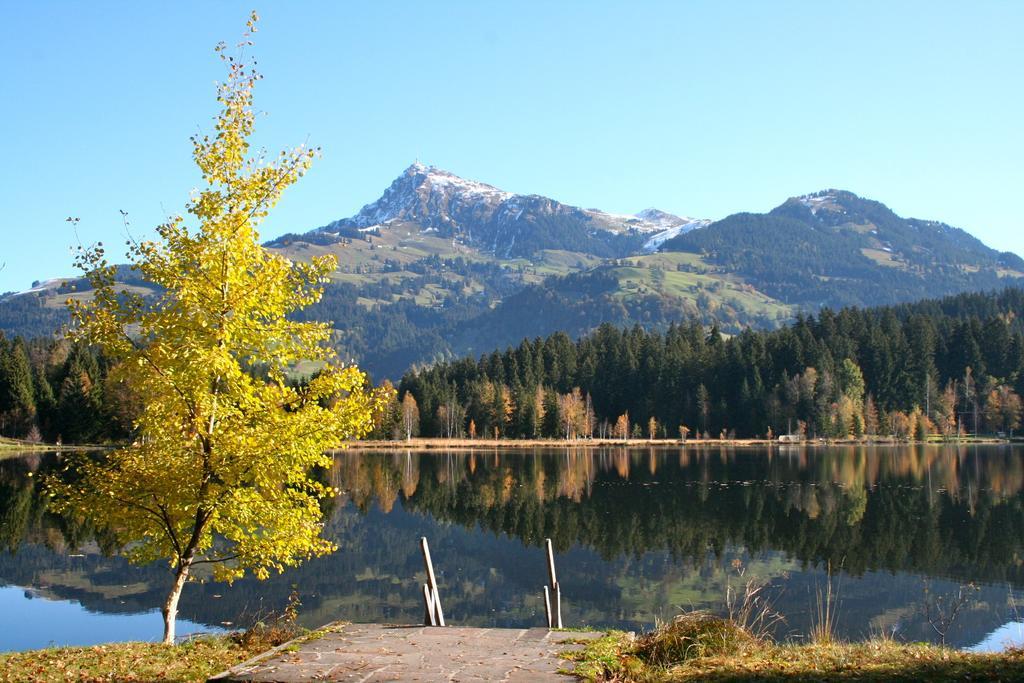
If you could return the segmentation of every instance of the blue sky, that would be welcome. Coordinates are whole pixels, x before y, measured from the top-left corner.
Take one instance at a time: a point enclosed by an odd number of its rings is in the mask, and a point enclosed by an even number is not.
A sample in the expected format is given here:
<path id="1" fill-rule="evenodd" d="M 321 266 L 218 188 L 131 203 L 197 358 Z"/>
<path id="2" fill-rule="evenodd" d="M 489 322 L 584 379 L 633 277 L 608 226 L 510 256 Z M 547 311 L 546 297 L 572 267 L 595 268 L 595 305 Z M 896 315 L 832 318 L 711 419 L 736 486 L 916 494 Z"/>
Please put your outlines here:
<path id="1" fill-rule="evenodd" d="M 209 128 L 215 108 L 213 83 L 223 72 L 211 49 L 219 40 L 236 41 L 253 6 L 263 15 L 254 53 L 266 78 L 257 88 L 257 143 L 274 150 L 307 141 L 324 149 L 324 157 L 284 199 L 264 227 L 265 237 L 310 229 L 359 210 L 415 159 L 513 191 L 543 194 L 573 204 L 629 214 L 650 206 L 690 216 L 719 218 L 736 211 L 766 211 L 791 196 L 835 186 L 883 201 L 901 214 L 937 219 L 965 228 L 992 246 L 1024 254 L 1024 228 L 1019 207 L 1024 181 L 1024 2 L 648 2 L 300 2 L 4 2 L 0 34 L 0 120 L 6 159 L 0 167 L 0 291 L 24 289 L 35 279 L 69 274 L 74 236 L 62 219 L 78 215 L 82 240 L 124 243 L 119 210 L 128 211 L 135 235 L 144 235 L 167 214 L 179 211 L 198 178 L 190 161 L 188 135 Z"/>

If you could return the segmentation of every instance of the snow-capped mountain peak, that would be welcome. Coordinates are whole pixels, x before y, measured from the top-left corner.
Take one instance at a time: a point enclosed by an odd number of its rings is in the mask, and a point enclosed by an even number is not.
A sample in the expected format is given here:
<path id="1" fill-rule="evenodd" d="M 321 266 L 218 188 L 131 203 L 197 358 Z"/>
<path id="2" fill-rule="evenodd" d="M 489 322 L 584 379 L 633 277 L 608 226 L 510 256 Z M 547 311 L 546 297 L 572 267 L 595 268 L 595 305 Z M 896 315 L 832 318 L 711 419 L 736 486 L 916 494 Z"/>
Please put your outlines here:
<path id="1" fill-rule="evenodd" d="M 466 195 L 472 195 L 489 198 L 506 199 L 513 195 L 488 184 L 463 178 L 443 169 L 433 166 L 428 166 L 416 161 L 402 175 L 412 178 L 421 184 L 436 190 L 456 192 Z"/>
<path id="2" fill-rule="evenodd" d="M 602 256 L 621 256 L 640 249 L 653 249 L 672 236 L 708 223 L 674 215 L 655 209 L 648 209 L 636 215 L 621 215 L 567 205 L 539 195 L 512 194 L 485 183 L 464 178 L 446 170 L 417 161 L 404 170 L 376 201 L 366 205 L 354 216 L 336 221 L 318 230 L 327 235 L 340 235 L 346 230 L 366 231 L 396 223 L 414 224 L 423 232 L 437 233 L 502 257 L 527 256 L 540 249 L 583 251 Z"/>
<path id="3" fill-rule="evenodd" d="M 634 215 L 639 219 L 647 223 L 665 229 L 673 227 L 692 220 L 688 218 L 677 216 L 653 207 L 642 210 Z"/>
<path id="4" fill-rule="evenodd" d="M 397 221 L 420 222 L 426 228 L 439 228 L 456 225 L 457 221 L 452 214 L 471 205 L 481 205 L 492 208 L 514 196 L 488 184 L 462 178 L 439 167 L 425 165 L 417 161 L 404 170 L 376 201 L 366 205 L 354 216 L 334 222 L 320 229 L 327 232 L 343 227 L 368 228 Z"/>

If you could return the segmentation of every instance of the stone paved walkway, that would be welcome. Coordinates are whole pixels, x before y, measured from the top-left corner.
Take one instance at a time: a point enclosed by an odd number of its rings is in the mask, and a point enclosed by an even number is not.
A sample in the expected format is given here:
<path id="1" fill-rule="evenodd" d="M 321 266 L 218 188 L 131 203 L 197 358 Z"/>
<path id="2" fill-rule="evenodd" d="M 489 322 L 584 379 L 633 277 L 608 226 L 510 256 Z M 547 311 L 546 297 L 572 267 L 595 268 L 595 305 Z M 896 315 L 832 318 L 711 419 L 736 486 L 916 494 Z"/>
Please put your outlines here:
<path id="1" fill-rule="evenodd" d="M 561 681 L 565 683 L 573 680 L 557 673 L 558 669 L 571 668 L 571 664 L 559 658 L 558 653 L 579 647 L 563 641 L 600 637 L 599 633 L 552 631 L 545 629 L 506 629 L 349 624 L 328 626 L 323 637 L 303 643 L 296 649 L 287 646 L 261 658 L 243 664 L 215 677 L 210 681 L 227 682 L 249 681 L 256 682 L 341 681 L 375 682 L 386 681 L 457 681 L 461 682 L 536 681 Z"/>

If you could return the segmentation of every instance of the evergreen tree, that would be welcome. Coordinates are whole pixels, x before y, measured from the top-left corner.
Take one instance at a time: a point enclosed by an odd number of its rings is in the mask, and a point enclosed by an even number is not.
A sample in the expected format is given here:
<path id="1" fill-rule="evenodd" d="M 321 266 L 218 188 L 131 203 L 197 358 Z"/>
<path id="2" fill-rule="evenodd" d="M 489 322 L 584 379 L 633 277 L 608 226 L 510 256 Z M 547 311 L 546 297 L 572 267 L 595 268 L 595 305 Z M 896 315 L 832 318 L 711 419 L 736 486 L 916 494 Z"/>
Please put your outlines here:
<path id="1" fill-rule="evenodd" d="M 0 434 L 15 437 L 25 436 L 34 425 L 36 416 L 36 404 L 32 382 L 32 373 L 23 341 L 17 338 L 12 345 L 4 342 L 0 347 Z"/>
<path id="2" fill-rule="evenodd" d="M 58 438 L 70 443 L 91 443 L 101 433 L 102 421 L 98 392 L 89 374 L 77 361 L 73 360 L 62 382 L 58 393 L 56 410 L 60 432 Z"/>
<path id="3" fill-rule="evenodd" d="M 33 369 L 33 385 L 37 419 L 42 436 L 46 439 L 52 441 L 55 437 L 53 426 L 57 404 L 53 389 L 42 365 L 35 365 Z"/>

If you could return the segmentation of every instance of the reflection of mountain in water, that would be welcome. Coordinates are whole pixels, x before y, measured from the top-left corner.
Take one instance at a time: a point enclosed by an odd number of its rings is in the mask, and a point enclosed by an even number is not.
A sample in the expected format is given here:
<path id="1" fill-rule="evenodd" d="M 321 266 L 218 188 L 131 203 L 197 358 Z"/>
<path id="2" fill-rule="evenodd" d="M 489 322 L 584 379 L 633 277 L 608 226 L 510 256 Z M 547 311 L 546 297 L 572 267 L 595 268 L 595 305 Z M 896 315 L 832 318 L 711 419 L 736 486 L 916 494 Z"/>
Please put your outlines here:
<path id="1" fill-rule="evenodd" d="M 340 453 L 327 477 L 345 492 L 329 512 L 328 531 L 341 550 L 267 582 L 189 585 L 184 594 L 181 616 L 206 623 L 234 622 L 281 605 L 293 584 L 302 592 L 304 621 L 311 626 L 333 619 L 410 622 L 420 619 L 417 537 L 429 535 L 441 573 L 442 595 L 453 623 L 538 625 L 543 617 L 538 590 L 545 580 L 540 542 L 546 535 L 555 540 L 570 622 L 643 627 L 684 607 L 720 608 L 726 582 L 739 583 L 731 563 L 738 559 L 746 575 L 768 580 L 792 632 L 806 632 L 816 583 L 821 584 L 825 562 L 843 568 L 841 630 L 851 638 L 898 623 L 908 639 L 932 637 L 921 614 L 922 576 L 934 577 L 932 593 L 954 589 L 953 581 L 1024 582 L 1018 558 L 1022 553 L 1024 468 L 1019 451 L 1006 448 L 927 448 L 762 449 L 623 449 L 429 453 L 397 452 Z M 0 581 L 37 589 L 44 595 L 74 599 L 94 610 L 113 613 L 150 610 L 160 603 L 168 578 L 165 566 L 134 567 L 100 552 L 103 539 L 50 514 L 36 487 L 41 475 L 56 468 L 56 459 L 37 457 L 0 462 L 0 544 L 13 552 L 0 554 Z M 1006 589 L 987 586 L 959 621 L 952 642 L 971 643 L 998 625 L 1008 611 Z M 83 557 L 68 556 L 74 546 Z"/>

